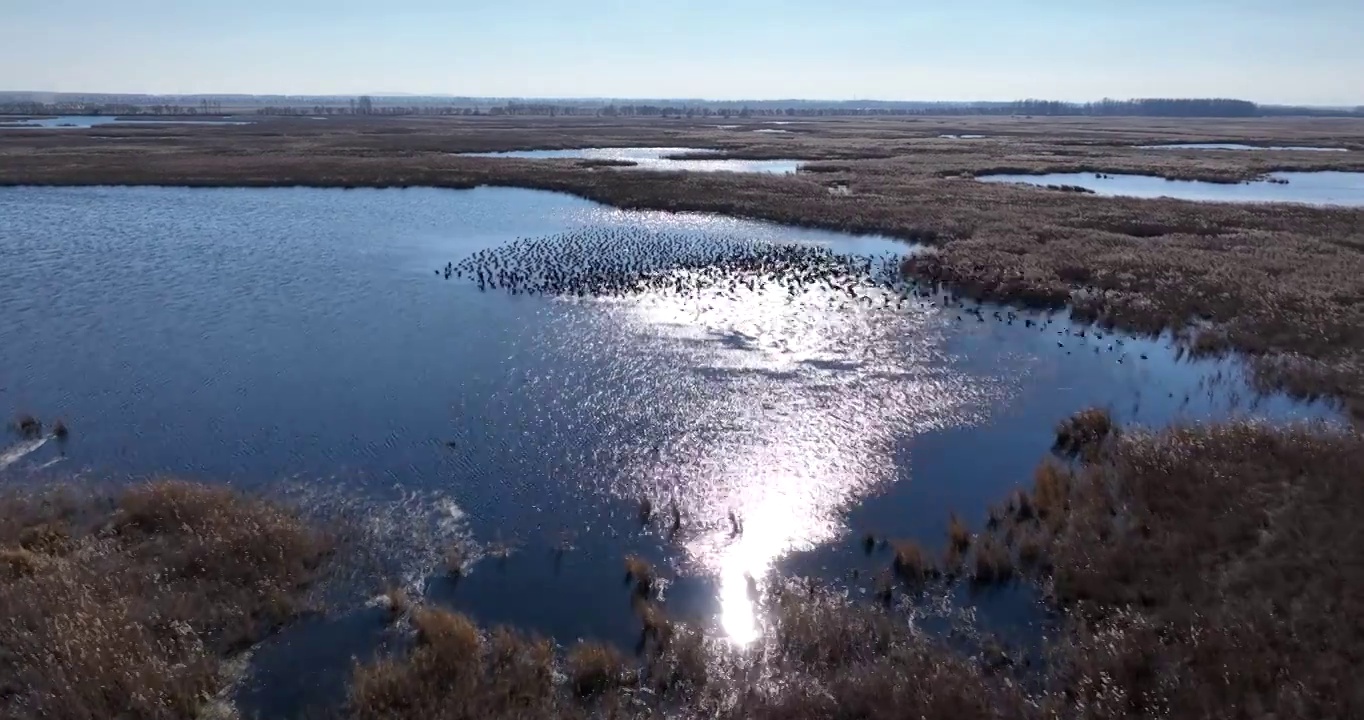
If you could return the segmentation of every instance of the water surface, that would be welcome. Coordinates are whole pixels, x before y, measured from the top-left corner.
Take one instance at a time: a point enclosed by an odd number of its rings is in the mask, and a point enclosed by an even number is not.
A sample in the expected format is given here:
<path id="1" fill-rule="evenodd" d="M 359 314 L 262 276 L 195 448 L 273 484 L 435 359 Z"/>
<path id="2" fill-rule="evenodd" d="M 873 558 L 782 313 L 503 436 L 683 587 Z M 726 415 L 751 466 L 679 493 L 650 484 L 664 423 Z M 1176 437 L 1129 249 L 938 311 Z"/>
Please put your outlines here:
<path id="1" fill-rule="evenodd" d="M 748 172 L 782 174 L 795 174 L 805 162 L 796 160 L 764 160 L 714 159 L 672 159 L 668 156 L 690 153 L 711 153 L 719 150 L 676 147 L 635 148 L 588 148 L 557 150 L 527 150 L 481 153 L 467 153 L 472 156 L 538 159 L 565 158 L 622 161 L 633 162 L 636 169 L 651 170 L 677 170 L 707 172 Z"/>
<path id="2" fill-rule="evenodd" d="M 0 129 L 81 129 L 107 125 L 191 124 L 198 125 L 247 125 L 251 122 L 190 118 L 192 117 L 169 119 L 144 119 L 110 116 L 83 116 L 65 116 L 9 121 L 0 119 Z"/>
<path id="3" fill-rule="evenodd" d="M 1315 205 L 1364 206 L 1364 172 L 1321 171 L 1317 172 L 1277 172 L 1269 174 L 1268 179 L 1241 183 L 1215 183 L 1199 181 L 1171 180 L 1153 176 L 1116 174 L 1099 177 L 1092 173 L 1055 173 L 1035 175 L 1017 174 L 981 175 L 977 179 L 986 182 L 1085 187 L 1100 195 L 1151 198 L 1165 197 L 1199 201 L 1249 203 L 1283 202 Z"/>

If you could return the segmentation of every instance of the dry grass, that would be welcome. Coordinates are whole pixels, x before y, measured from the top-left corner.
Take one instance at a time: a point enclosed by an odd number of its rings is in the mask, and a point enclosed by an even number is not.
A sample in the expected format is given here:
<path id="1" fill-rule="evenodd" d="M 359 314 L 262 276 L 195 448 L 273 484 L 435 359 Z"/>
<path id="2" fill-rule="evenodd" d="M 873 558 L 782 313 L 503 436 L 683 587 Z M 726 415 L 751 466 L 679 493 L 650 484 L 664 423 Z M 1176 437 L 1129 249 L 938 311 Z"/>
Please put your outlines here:
<path id="1" fill-rule="evenodd" d="M 1364 553 L 1358 519 L 1364 511 L 1364 488 L 1357 469 L 1364 463 L 1364 438 L 1349 432 L 1318 427 L 1280 429 L 1251 425 L 1178 428 L 1117 436 L 1064 483 L 1051 480 L 1052 470 L 1039 471 L 1039 484 L 1067 492 L 1056 523 L 1024 521 L 1011 528 L 1022 536 L 1018 550 L 1050 575 L 1054 597 L 1066 608 L 1068 628 L 1055 641 L 1053 688 L 1088 717 L 1204 717 L 1210 707 L 1221 717 L 1321 718 L 1361 716 L 1364 700 L 1354 669 L 1364 649 L 1364 631 L 1356 620 L 1364 610 Z"/>
<path id="2" fill-rule="evenodd" d="M 828 598 L 779 594 L 766 609 L 774 620 L 760 653 L 737 653 L 720 646 L 709 646 L 697 631 L 680 627 L 672 639 L 633 663 L 612 646 L 579 640 L 558 657 L 549 643 L 499 628 L 484 637 L 464 617 L 442 610 L 422 610 L 413 616 L 440 628 L 457 627 L 456 631 L 420 631 L 412 648 L 404 655 L 356 667 L 348 715 L 361 720 L 451 718 L 709 717 L 738 720 L 748 718 L 1009 718 L 1026 717 L 1030 707 L 1016 684 L 1006 677 L 989 675 L 980 663 L 954 653 L 888 613 Z M 765 675 L 771 682 L 754 682 Z"/>
<path id="3" fill-rule="evenodd" d="M 566 672 L 573 691 L 581 697 L 592 697 L 600 695 L 620 686 L 626 682 L 626 662 L 619 652 L 612 646 L 592 641 L 580 641 L 568 651 L 565 660 Z"/>
<path id="4" fill-rule="evenodd" d="M 56 489 L 36 495 L 9 491 L 0 502 L 0 646 L 0 716 L 17 718 L 192 717 L 221 686 L 220 663 L 225 657 L 252 644 L 304 609 L 304 592 L 328 551 L 328 539 L 283 510 L 224 490 L 174 481 L 161 481 L 132 487 L 112 497 L 97 497 L 85 489 Z"/>
<path id="5" fill-rule="evenodd" d="M 553 683 L 554 655 L 552 646 L 544 640 L 505 629 L 495 629 L 487 639 L 465 616 L 443 610 L 420 608 L 409 615 L 418 635 L 409 653 L 401 659 L 382 659 L 355 669 L 347 710 L 352 718 L 364 719 L 403 718 L 524 718 L 557 717 L 559 701 Z"/>

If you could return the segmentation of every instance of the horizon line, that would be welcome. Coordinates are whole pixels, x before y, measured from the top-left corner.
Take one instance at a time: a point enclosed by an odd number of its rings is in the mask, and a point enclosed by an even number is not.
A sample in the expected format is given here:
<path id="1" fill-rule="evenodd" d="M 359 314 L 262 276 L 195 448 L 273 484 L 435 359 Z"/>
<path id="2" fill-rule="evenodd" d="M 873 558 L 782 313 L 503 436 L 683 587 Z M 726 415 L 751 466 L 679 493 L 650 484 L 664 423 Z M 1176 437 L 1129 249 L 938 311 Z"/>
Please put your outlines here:
<path id="1" fill-rule="evenodd" d="M 357 98 L 366 96 L 381 99 L 444 99 L 522 101 L 633 102 L 655 101 L 721 103 L 764 103 L 785 102 L 808 103 L 924 103 L 948 105 L 1008 104 L 1022 102 L 1057 102 L 1076 105 L 1093 104 L 1107 101 L 1126 102 L 1145 100 L 1229 100 L 1253 103 L 1258 106 L 1317 108 L 1364 108 L 1364 100 L 1348 103 L 1312 103 L 1266 102 L 1229 96 L 1153 95 L 1126 97 L 1109 96 L 1085 100 L 1032 97 L 1005 99 L 952 100 L 916 98 L 900 99 L 870 97 L 848 98 L 794 97 L 760 97 L 726 98 L 650 96 L 572 95 L 563 96 L 543 95 L 462 95 L 450 93 L 378 92 L 289 93 L 277 92 L 254 93 L 250 92 L 155 92 L 0 89 L 0 95 L 107 96 L 285 98 L 305 99 L 314 98 Z"/>

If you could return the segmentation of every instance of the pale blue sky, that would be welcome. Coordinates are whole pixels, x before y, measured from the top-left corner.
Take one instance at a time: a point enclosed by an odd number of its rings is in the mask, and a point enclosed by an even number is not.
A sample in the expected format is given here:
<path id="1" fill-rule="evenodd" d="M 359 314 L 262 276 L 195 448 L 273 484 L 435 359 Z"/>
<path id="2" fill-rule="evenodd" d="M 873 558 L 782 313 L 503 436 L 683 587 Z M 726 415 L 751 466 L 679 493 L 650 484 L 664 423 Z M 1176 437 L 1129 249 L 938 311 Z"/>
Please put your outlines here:
<path id="1" fill-rule="evenodd" d="M 510 96 L 538 96 L 1002 100 L 1030 97 L 1082 100 L 1111 96 L 1220 96 L 1289 103 L 1364 105 L 1364 0 L 934 0 L 394 0 L 0 0 L 0 89 L 88 92 L 347 94 L 369 92 Z"/>

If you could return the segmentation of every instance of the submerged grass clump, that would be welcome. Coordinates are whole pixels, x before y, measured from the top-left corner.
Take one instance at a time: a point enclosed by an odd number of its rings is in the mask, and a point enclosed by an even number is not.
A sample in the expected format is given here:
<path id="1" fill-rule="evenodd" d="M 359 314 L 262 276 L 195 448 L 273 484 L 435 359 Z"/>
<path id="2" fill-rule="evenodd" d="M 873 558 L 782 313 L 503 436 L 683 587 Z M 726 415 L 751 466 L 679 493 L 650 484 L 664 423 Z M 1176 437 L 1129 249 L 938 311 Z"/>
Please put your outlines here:
<path id="1" fill-rule="evenodd" d="M 633 584 L 634 592 L 641 597 L 648 597 L 654 590 L 657 578 L 653 566 L 647 561 L 636 555 L 627 555 L 624 562 L 625 570 L 625 580 L 627 584 Z"/>
<path id="2" fill-rule="evenodd" d="M 949 519 L 948 533 L 950 545 L 958 551 L 962 551 L 968 548 L 971 544 L 972 536 L 969 530 L 956 514 L 952 513 Z"/>
<path id="3" fill-rule="evenodd" d="M 891 545 L 894 552 L 892 567 L 896 574 L 905 581 L 913 583 L 921 581 L 929 577 L 934 569 L 931 562 L 923 549 L 916 541 L 893 541 Z"/>
<path id="4" fill-rule="evenodd" d="M 27 439 L 35 438 L 41 435 L 43 425 L 41 421 L 32 415 L 25 413 L 21 413 L 14 419 L 10 425 L 11 430 L 23 437 Z"/>
<path id="5" fill-rule="evenodd" d="M 1013 576 L 1014 567 L 1009 549 L 995 537 L 987 537 L 977 547 L 974 554 L 972 580 L 979 584 L 986 584 L 1006 582 Z"/>
<path id="6" fill-rule="evenodd" d="M 447 549 L 444 556 L 444 565 L 445 571 L 448 577 L 457 579 L 462 577 L 465 572 L 465 565 L 467 561 L 466 553 L 462 547 L 457 544 L 452 544 Z"/>

